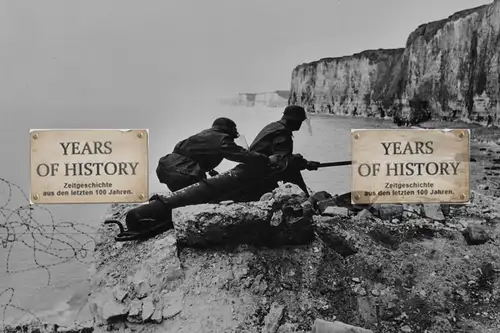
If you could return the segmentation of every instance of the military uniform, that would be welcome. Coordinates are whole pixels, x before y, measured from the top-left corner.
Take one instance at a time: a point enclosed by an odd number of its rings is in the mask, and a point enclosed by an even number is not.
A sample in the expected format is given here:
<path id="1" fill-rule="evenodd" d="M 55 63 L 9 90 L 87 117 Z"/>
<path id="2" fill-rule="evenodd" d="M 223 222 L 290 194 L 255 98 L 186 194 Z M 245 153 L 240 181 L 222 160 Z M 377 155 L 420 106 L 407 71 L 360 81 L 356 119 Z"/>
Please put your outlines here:
<path id="1" fill-rule="evenodd" d="M 160 159 L 156 170 L 157 176 L 160 182 L 167 185 L 171 191 L 176 191 L 183 188 L 203 180 L 208 179 L 206 173 L 211 171 L 221 163 L 223 159 L 227 159 L 231 161 L 260 166 L 266 166 L 269 160 L 266 155 L 256 152 L 251 152 L 235 144 L 234 139 L 222 128 L 212 127 L 179 142 L 175 147 L 172 153 L 165 156 Z"/>
<path id="2" fill-rule="evenodd" d="M 253 172 L 250 171 L 250 168 L 244 165 L 239 165 L 235 168 L 247 170 L 248 173 L 252 172 L 256 180 L 260 180 L 258 184 L 254 184 L 250 189 L 248 189 L 244 195 L 245 201 L 250 200 L 258 200 L 262 194 L 269 192 L 278 186 L 277 181 L 291 182 L 297 185 L 308 195 L 308 190 L 300 171 L 306 169 L 307 165 L 307 161 L 299 154 L 293 154 L 293 135 L 292 130 L 288 128 L 283 120 L 280 120 L 269 124 L 260 131 L 252 143 L 249 148 L 250 151 L 260 153 L 268 156 L 277 155 L 281 158 L 280 164 L 286 166 L 285 170 L 277 171 L 272 169 L 268 166 L 264 166 L 258 169 L 253 167 Z M 243 199 L 243 195 L 238 199 Z"/>
<path id="3" fill-rule="evenodd" d="M 148 204 L 133 208 L 127 213 L 126 222 L 128 231 L 114 238 L 120 241 L 133 240 L 143 234 L 150 236 L 155 225 L 166 228 L 172 228 L 172 210 L 181 207 L 206 203 L 216 203 L 224 200 L 245 201 L 259 200 L 261 195 L 276 188 L 279 180 L 297 184 L 305 193 L 309 194 L 301 174 L 301 170 L 317 170 L 319 163 L 305 160 L 300 154 L 293 154 L 293 139 L 292 132 L 299 130 L 302 123 L 306 118 L 305 110 L 298 106 L 290 106 L 285 109 L 284 115 L 281 120 L 267 125 L 259 132 L 248 151 L 236 145 L 233 140 L 237 135 L 237 131 L 225 130 L 209 129 L 180 142 L 176 147 L 173 153 L 161 159 L 157 169 L 158 176 L 161 181 L 172 186 L 174 177 L 165 171 L 172 172 L 181 177 L 187 176 L 192 177 L 184 180 L 186 184 L 197 178 L 206 178 L 205 173 L 220 163 L 223 158 L 240 162 L 236 167 L 222 174 L 175 191 L 171 196 L 154 195 Z M 277 170 L 269 165 L 285 165 Z"/>

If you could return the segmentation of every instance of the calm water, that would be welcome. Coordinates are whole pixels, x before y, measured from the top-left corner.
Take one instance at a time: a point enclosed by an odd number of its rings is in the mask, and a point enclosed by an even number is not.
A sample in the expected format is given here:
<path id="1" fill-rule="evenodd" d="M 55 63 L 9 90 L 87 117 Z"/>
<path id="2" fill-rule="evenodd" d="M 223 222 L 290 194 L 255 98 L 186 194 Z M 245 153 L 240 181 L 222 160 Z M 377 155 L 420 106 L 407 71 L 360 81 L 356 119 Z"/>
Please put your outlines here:
<path id="1" fill-rule="evenodd" d="M 82 110 L 67 108 L 44 110 L 23 109 L 2 110 L 3 120 L 0 124 L 0 149 L 2 156 L 0 177 L 19 187 L 10 187 L 4 182 L 0 182 L 0 225 L 14 227 L 16 238 L 7 238 L 6 228 L 0 228 L 0 239 L 3 245 L 0 249 L 0 306 L 7 306 L 5 317 L 11 319 L 27 314 L 17 309 L 32 311 L 40 318 L 63 323 L 76 319 L 81 321 L 89 318 L 88 310 L 85 306 L 87 292 L 87 264 L 91 258 L 92 246 L 92 237 L 96 227 L 100 224 L 107 205 L 44 205 L 26 209 L 27 202 L 22 193 L 29 195 L 29 128 L 148 128 L 150 132 L 150 188 L 152 192 L 166 190 L 158 181 L 154 172 L 158 158 L 170 151 L 178 140 L 210 126 L 211 122 L 218 116 L 226 116 L 235 120 L 249 145 L 259 130 L 268 123 L 279 119 L 282 109 L 236 107 L 220 105 L 216 102 L 204 103 L 199 102 L 180 103 L 173 111 L 148 110 L 137 112 L 125 109 L 102 109 Z M 309 135 L 306 125 L 295 135 L 295 150 L 308 159 L 324 162 L 350 160 L 350 128 L 371 128 L 392 126 L 388 121 L 345 118 L 326 116 L 316 116 L 311 119 L 313 135 Z M 309 187 L 315 191 L 326 190 L 332 193 L 341 193 L 349 190 L 350 170 L 348 166 L 321 169 L 313 172 L 304 171 L 304 177 Z M 218 168 L 219 172 L 233 167 L 234 163 L 225 161 Z M 0 308 L 0 320 L 4 319 L 3 314 Z"/>

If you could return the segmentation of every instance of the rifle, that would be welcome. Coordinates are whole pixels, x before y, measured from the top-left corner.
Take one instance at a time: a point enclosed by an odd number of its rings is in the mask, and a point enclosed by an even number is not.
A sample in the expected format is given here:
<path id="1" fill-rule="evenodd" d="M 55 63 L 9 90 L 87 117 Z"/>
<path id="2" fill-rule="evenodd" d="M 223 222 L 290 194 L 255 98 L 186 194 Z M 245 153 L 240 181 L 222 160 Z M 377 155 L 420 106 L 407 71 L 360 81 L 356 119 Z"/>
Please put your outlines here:
<path id="1" fill-rule="evenodd" d="M 352 164 L 352 161 L 342 161 L 338 162 L 332 162 L 320 163 L 318 167 L 318 168 L 329 167 L 337 166 L 350 165 Z"/>

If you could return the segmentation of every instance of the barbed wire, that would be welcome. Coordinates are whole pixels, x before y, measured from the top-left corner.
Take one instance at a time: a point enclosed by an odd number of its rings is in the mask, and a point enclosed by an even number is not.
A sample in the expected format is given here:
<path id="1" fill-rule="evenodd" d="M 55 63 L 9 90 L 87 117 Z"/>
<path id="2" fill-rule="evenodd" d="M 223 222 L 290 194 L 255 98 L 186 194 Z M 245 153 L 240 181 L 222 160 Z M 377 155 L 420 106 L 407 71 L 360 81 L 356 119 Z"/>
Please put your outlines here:
<path id="1" fill-rule="evenodd" d="M 6 280 L 5 276 L 34 271 L 43 271 L 46 276 L 46 285 L 50 287 L 52 280 L 51 269 L 62 264 L 73 262 L 83 264 L 85 259 L 93 257 L 88 253 L 93 251 L 96 239 L 92 236 L 97 234 L 97 228 L 84 223 L 69 221 L 57 221 L 50 209 L 43 206 L 30 204 L 28 196 L 17 184 L 0 177 L 0 256 L 5 262 L 0 269 L 0 280 Z M 29 309 L 25 309 L 15 304 L 16 289 L 11 286 L 0 285 L 0 313 L 2 313 L 2 329 L 6 324 L 8 309 L 14 309 L 36 320 L 41 322 L 40 318 Z M 30 259 L 20 267 L 15 266 L 20 264 L 19 257 L 28 255 Z M 77 313 L 77 317 L 81 312 L 86 304 L 83 304 Z"/>

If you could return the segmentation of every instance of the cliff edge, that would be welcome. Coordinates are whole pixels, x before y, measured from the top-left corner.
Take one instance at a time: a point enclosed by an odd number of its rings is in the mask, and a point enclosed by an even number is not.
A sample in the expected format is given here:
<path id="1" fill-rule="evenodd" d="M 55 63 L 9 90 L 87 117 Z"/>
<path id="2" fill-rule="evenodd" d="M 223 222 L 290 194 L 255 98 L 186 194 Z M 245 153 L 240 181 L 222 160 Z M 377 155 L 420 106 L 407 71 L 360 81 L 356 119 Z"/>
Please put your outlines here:
<path id="1" fill-rule="evenodd" d="M 496 0 L 493 3 L 458 12 L 445 19 L 421 25 L 409 35 L 405 48 L 390 50 L 369 50 L 350 56 L 335 58 L 327 58 L 298 66 L 292 71 L 290 104 L 304 105 L 311 112 L 328 113 L 342 115 L 374 117 L 393 117 L 397 123 L 418 123 L 429 119 L 450 120 L 458 120 L 480 123 L 484 125 L 500 124 L 500 1 Z"/>
<path id="2" fill-rule="evenodd" d="M 277 90 L 272 92 L 252 93 L 241 93 L 237 96 L 231 99 L 227 99 L 222 101 L 223 104 L 228 104 L 232 105 L 253 107 L 257 106 L 272 107 L 284 107 L 288 105 L 289 95 L 290 97 L 290 92 L 286 90 Z"/>

